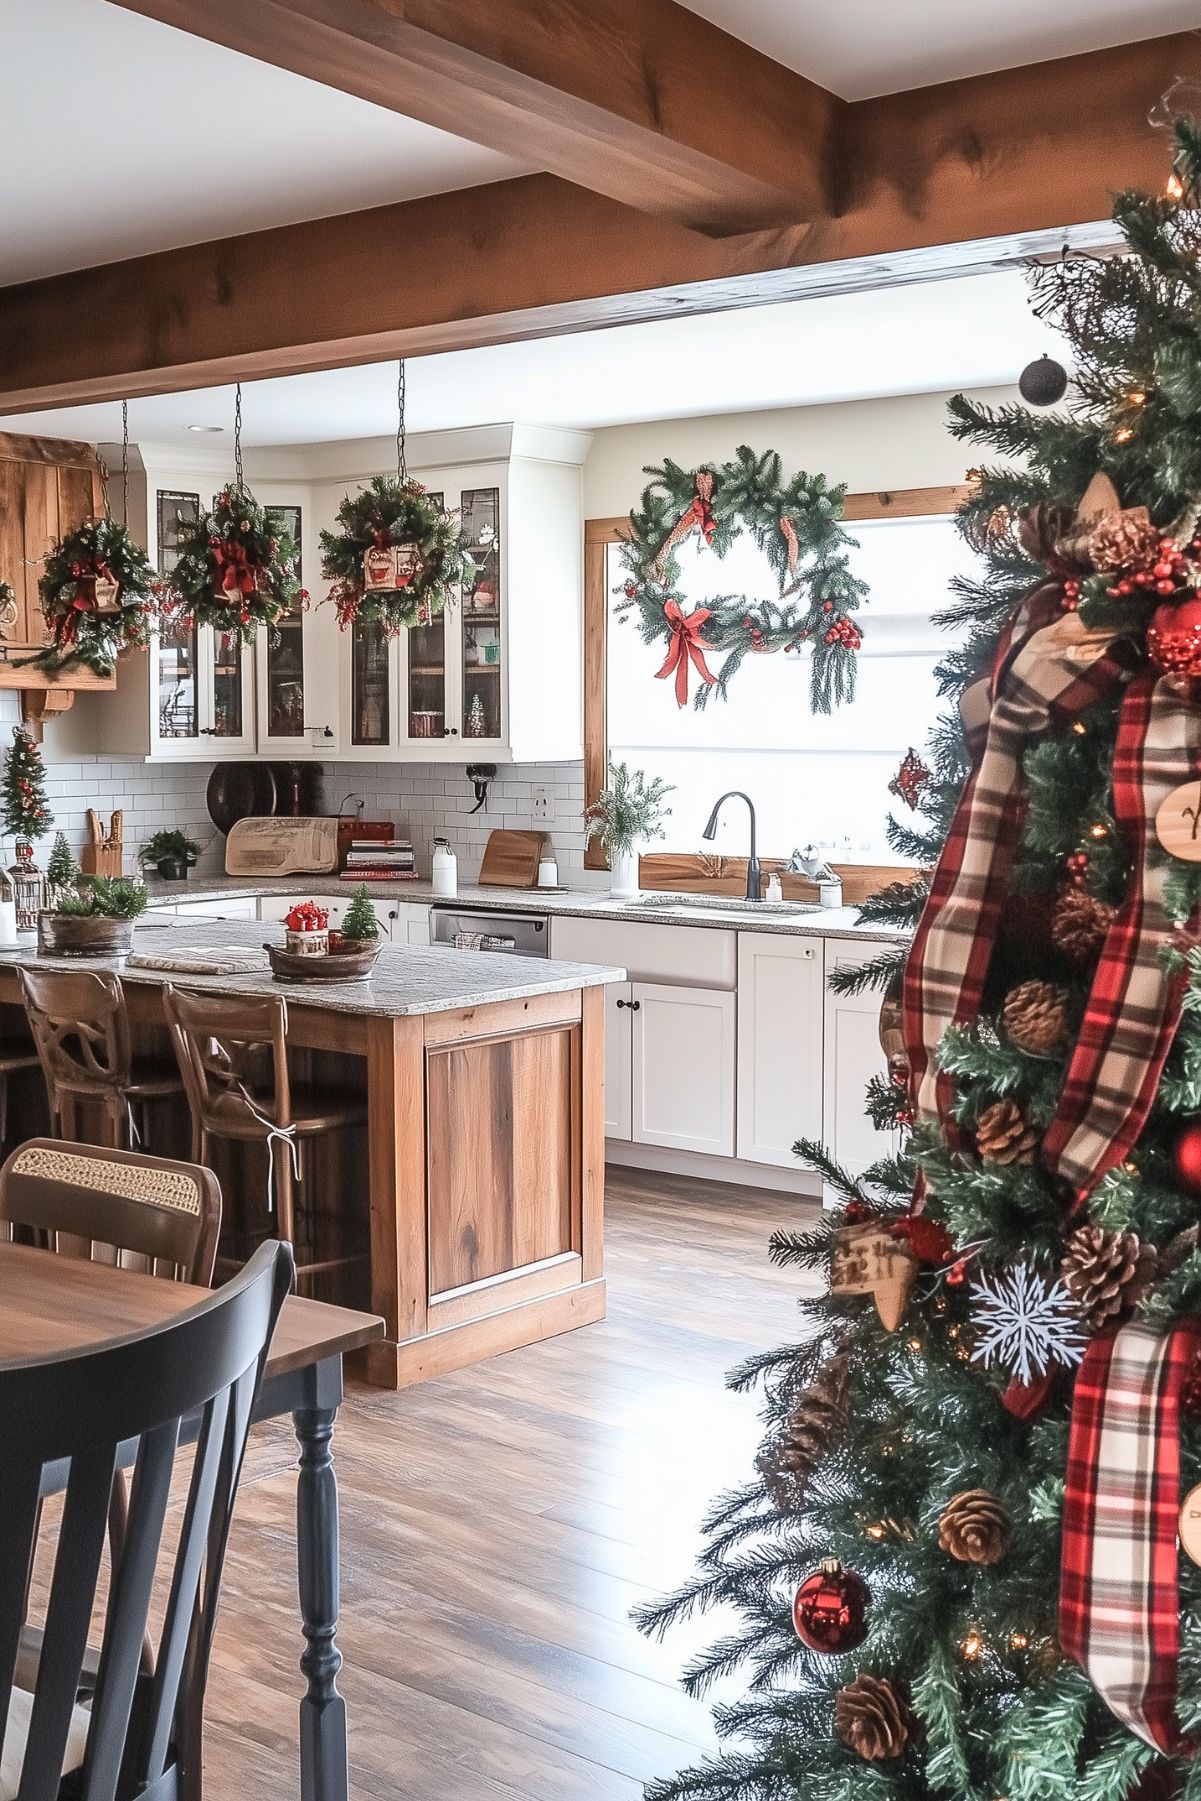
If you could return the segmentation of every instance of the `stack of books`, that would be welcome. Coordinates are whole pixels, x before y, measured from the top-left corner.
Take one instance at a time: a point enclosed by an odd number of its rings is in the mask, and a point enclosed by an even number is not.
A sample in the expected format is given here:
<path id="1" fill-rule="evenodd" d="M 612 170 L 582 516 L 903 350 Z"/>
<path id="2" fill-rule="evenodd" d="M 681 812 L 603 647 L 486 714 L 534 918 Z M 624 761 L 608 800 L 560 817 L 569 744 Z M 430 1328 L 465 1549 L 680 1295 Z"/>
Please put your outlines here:
<path id="1" fill-rule="evenodd" d="M 347 850 L 345 865 L 341 873 L 341 879 L 355 882 L 377 880 L 418 880 L 411 841 L 395 838 L 383 839 L 352 838 Z"/>

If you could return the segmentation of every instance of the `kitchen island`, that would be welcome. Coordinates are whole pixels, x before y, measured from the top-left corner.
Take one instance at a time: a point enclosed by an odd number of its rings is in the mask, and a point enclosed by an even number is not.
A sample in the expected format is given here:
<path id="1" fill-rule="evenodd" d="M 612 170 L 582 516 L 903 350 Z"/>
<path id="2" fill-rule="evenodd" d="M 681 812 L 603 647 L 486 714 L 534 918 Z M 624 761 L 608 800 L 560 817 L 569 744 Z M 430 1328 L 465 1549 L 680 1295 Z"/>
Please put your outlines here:
<path id="1" fill-rule="evenodd" d="M 161 1041 L 163 984 L 236 997 L 269 991 L 287 999 L 289 1049 L 311 1057 L 315 1079 L 366 1086 L 366 1150 L 323 1161 L 302 1204 L 322 1208 L 332 1198 L 339 1231 L 361 1248 L 364 1280 L 356 1298 L 386 1320 L 386 1337 L 366 1348 L 366 1375 L 383 1386 L 399 1387 L 600 1319 L 606 1310 L 603 1253 L 604 1107 L 604 985 L 624 978 L 620 969 L 456 950 L 384 945 L 370 980 L 299 986 L 276 983 L 267 971 L 232 975 L 183 975 L 126 966 L 122 960 L 40 958 L 32 948 L 0 953 L 0 1004 L 19 1002 L 15 964 L 113 969 L 124 983 L 135 1033 Z M 177 957 L 196 947 L 255 946 L 282 938 L 280 928 L 251 922 L 182 920 L 176 925 L 137 928 L 135 953 Z"/>

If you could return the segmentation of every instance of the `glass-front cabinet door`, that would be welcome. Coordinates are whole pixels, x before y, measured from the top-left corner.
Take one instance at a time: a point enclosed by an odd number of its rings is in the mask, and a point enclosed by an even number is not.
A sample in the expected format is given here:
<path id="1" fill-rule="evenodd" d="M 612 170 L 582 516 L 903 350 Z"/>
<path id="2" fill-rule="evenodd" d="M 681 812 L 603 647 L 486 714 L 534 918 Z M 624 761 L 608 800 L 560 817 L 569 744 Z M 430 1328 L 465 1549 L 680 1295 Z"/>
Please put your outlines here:
<path id="1" fill-rule="evenodd" d="M 254 750 L 254 714 L 251 656 L 236 636 L 175 622 L 157 634 L 152 646 L 151 717 L 151 754 L 182 757 Z M 181 533 L 195 524 L 201 512 L 198 491 L 158 490 L 156 498 L 156 542 L 158 565 L 165 575 L 174 567 Z"/>
<path id="2" fill-rule="evenodd" d="M 494 486 L 464 488 L 461 498 L 461 519 L 468 538 L 462 608 L 462 679 L 460 732 L 466 742 L 500 740 L 503 734 L 504 644 L 501 583 L 502 579 L 500 490 Z"/>
<path id="3" fill-rule="evenodd" d="M 394 719 L 395 661 L 394 644 L 379 621 L 359 621 L 349 628 L 351 644 L 350 671 L 350 742 L 355 748 L 383 749 L 391 745 Z"/>

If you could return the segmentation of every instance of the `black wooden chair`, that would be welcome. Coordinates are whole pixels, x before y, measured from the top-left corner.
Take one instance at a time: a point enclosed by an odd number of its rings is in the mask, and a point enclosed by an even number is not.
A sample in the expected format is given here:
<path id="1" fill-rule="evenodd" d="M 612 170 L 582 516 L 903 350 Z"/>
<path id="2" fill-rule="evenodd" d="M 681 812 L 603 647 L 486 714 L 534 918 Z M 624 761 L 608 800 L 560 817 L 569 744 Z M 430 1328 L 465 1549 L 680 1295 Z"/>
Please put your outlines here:
<path id="1" fill-rule="evenodd" d="M 241 1273 L 206 1301 L 161 1326 L 56 1360 L 0 1363 L 0 1733 L 0 1796 L 23 1801 L 189 1801 L 200 1794 L 202 1709 L 224 1555 L 249 1424 L 276 1320 L 293 1278 L 289 1248 L 265 1243 Z M 15 1681 L 44 1470 L 66 1460 L 70 1465 L 48 1596 L 41 1652 L 30 1690 Z M 124 1546 L 109 1583 L 93 1685 L 84 1679 L 114 1471 L 136 1449 Z M 163 1530 L 179 1444 L 198 1433 L 175 1551 L 163 1553 Z M 153 1676 L 140 1673 L 140 1659 L 159 1563 L 166 1601 Z"/>

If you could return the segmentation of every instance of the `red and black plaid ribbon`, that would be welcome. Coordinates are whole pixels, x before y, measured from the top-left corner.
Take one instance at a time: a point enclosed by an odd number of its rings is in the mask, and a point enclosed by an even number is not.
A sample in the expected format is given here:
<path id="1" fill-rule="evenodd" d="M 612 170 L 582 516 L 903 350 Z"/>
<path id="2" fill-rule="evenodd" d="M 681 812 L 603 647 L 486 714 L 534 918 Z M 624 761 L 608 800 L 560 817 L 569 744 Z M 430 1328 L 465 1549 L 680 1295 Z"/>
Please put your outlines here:
<path id="1" fill-rule="evenodd" d="M 1062 1648 L 1084 1668 L 1104 1702 L 1124 1725 L 1161 1753 L 1192 1757 L 1200 1747 L 1183 1735 L 1176 1712 L 1179 1640 L 1177 1528 L 1180 1504 L 1179 1412 L 1181 1390 L 1201 1345 L 1201 1321 L 1188 1318 L 1163 1334 L 1142 1323 L 1092 1341 L 1075 1381 L 1061 1557 L 1059 1637 Z"/>
<path id="2" fill-rule="evenodd" d="M 1113 766 L 1114 814 L 1131 853 L 1133 867 L 1127 897 L 1108 931 L 1053 1122 L 1044 1137 L 1043 1160 L 1077 1188 L 1081 1202 L 1104 1174 L 1126 1156 L 1143 1130 L 1179 1020 L 1187 976 L 1164 970 L 1160 954 L 1175 928 L 1163 905 L 1168 859 L 1147 852 L 1154 844 L 1154 821 L 1162 801 L 1193 772 L 1201 739 L 1201 720 L 1191 680 L 1145 671 L 1133 680 L 1123 696 Z"/>

